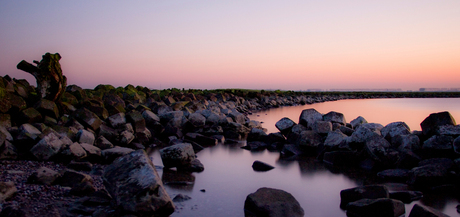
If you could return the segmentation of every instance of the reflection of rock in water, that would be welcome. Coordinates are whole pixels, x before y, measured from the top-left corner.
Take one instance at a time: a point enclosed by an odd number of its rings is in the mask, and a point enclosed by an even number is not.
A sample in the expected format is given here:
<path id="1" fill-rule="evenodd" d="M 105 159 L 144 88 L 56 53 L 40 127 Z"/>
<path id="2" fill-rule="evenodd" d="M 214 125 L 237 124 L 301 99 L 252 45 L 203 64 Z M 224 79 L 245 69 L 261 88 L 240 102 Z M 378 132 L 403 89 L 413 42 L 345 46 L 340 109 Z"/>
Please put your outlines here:
<path id="1" fill-rule="evenodd" d="M 192 191 L 194 186 L 195 181 L 195 177 L 192 173 L 188 172 L 178 171 L 166 169 L 163 172 L 162 177 L 162 181 L 164 185 L 170 188 L 179 189 L 188 191 Z"/>
<path id="2" fill-rule="evenodd" d="M 306 157 L 298 160 L 299 167 L 301 172 L 302 176 L 307 175 L 314 175 L 314 172 L 326 170 L 324 164 L 316 159 L 315 157 Z"/>

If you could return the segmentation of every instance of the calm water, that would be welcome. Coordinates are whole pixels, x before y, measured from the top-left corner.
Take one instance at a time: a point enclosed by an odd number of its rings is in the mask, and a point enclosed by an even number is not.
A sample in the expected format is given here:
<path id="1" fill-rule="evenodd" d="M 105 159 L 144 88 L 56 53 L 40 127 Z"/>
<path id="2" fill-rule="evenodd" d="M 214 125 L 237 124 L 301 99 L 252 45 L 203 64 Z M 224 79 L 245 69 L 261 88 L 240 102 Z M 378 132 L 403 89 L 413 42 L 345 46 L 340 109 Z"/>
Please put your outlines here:
<path id="1" fill-rule="evenodd" d="M 308 158 L 297 161 L 285 161 L 279 159 L 279 153 L 266 151 L 253 153 L 240 148 L 244 143 L 236 145 L 219 145 L 205 149 L 197 154 L 199 160 L 204 164 L 205 168 L 204 172 L 188 174 L 169 171 L 157 170 L 165 183 L 173 183 L 179 181 L 187 181 L 190 185 L 165 185 L 166 189 L 172 198 L 179 193 L 189 196 L 193 199 L 179 203 L 175 203 L 177 208 L 173 216 L 244 216 L 243 206 L 246 196 L 262 187 L 270 187 L 284 190 L 290 193 L 299 201 L 307 216 L 313 217 L 346 216 L 345 212 L 339 208 L 341 190 L 367 184 L 375 183 L 376 181 L 372 176 L 359 171 L 334 172 L 329 170 L 314 159 Z M 348 122 L 359 116 L 363 116 L 370 122 L 380 123 L 384 125 L 396 121 L 405 121 L 414 130 L 420 130 L 420 122 L 431 113 L 448 110 L 456 118 L 460 118 L 460 99 L 368 99 L 364 100 L 348 100 L 294 107 L 283 107 L 254 114 L 249 118 L 265 122 L 263 126 L 270 132 L 276 132 L 275 123 L 283 117 L 288 117 L 297 122 L 302 109 L 313 108 L 322 113 L 336 111 L 344 114 Z M 425 199 L 406 205 L 406 217 L 414 204 L 418 203 L 434 207 L 451 216 L 460 216 L 456 211 L 455 207 L 460 202 L 455 198 L 443 195 L 425 195 Z M 252 170 L 252 164 L 256 159 L 275 166 L 273 170 L 266 172 L 256 172 Z M 405 185 L 386 183 L 390 190 L 394 191 L 406 189 Z M 157 150 L 151 154 L 155 165 L 163 166 Z M 200 191 L 205 188 L 205 192 Z"/>

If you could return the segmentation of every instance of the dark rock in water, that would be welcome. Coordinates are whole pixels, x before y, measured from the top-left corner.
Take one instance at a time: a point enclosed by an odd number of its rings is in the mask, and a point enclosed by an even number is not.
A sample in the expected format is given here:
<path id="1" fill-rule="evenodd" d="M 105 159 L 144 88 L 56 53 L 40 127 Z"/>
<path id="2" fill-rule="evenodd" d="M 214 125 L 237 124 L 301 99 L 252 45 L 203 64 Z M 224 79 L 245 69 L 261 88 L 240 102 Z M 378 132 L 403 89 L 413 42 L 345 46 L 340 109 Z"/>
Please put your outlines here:
<path id="1" fill-rule="evenodd" d="M 302 217 L 304 216 L 304 211 L 297 200 L 289 193 L 282 190 L 275 189 L 269 188 L 260 188 L 254 193 L 248 195 L 245 201 L 244 209 L 246 217 L 253 217 L 260 216 L 275 217 L 279 216 Z"/>
<path id="2" fill-rule="evenodd" d="M 375 217 L 399 217 L 405 213 L 405 206 L 401 201 L 388 198 L 380 198 L 378 199 L 361 199 L 357 201 L 349 203 L 347 206 L 347 216 L 360 217 L 366 217 L 370 216 Z"/>
<path id="3" fill-rule="evenodd" d="M 445 111 L 444 112 L 434 113 L 431 114 L 421 122 L 421 126 L 423 134 L 427 136 L 431 136 L 435 134 L 439 127 L 445 125 L 456 125 L 456 123 L 454 119 L 449 112 Z"/>
<path id="4" fill-rule="evenodd" d="M 296 146 L 297 145 L 302 149 L 306 150 L 307 151 L 316 151 L 319 146 L 323 143 L 322 141 L 322 137 L 317 133 L 311 130 L 307 130 L 300 133 L 300 136 L 296 142 Z M 317 153 L 315 152 L 314 152 L 315 154 Z"/>
<path id="5" fill-rule="evenodd" d="M 447 179 L 448 171 L 444 170 L 440 167 L 437 165 L 423 165 L 425 166 L 416 167 L 411 170 L 409 174 L 409 178 L 408 183 L 416 186 L 423 187 L 427 187 L 439 185 L 445 183 Z"/>
<path id="6" fill-rule="evenodd" d="M 333 123 L 337 123 L 341 125 L 346 125 L 346 121 L 344 115 L 341 113 L 332 111 L 322 116 L 324 121 L 329 121 Z"/>
<path id="7" fill-rule="evenodd" d="M 180 170 L 194 172 L 200 172 L 204 171 L 204 165 L 197 159 L 195 159 L 190 162 L 190 165 L 185 166 L 177 168 Z"/>
<path id="8" fill-rule="evenodd" d="M 389 198 L 389 192 L 386 186 L 382 185 L 367 185 L 369 186 L 364 186 L 348 189 L 342 190 L 340 193 L 341 201 L 340 208 L 345 209 L 349 203 L 362 199 L 372 199 L 385 198 Z"/>
<path id="9" fill-rule="evenodd" d="M 197 143 L 202 146 L 207 146 L 205 147 L 213 146 L 217 145 L 218 142 L 217 139 L 199 134 L 200 133 L 188 133 L 185 135 L 185 139 L 193 141 Z"/>
<path id="10" fill-rule="evenodd" d="M 293 144 L 287 144 L 283 146 L 283 148 L 280 153 L 281 157 L 285 158 L 287 157 L 298 156 L 303 154 L 304 152 L 297 146 Z"/>
<path id="11" fill-rule="evenodd" d="M 340 131 L 338 130 L 334 131 L 330 131 L 327 135 L 326 139 L 324 142 L 324 146 L 326 149 L 327 150 L 333 151 L 334 150 L 348 150 L 350 149 L 348 145 L 347 140 L 348 136 L 347 136 Z"/>
<path id="12" fill-rule="evenodd" d="M 267 134 L 261 129 L 256 128 L 252 128 L 248 135 L 247 139 L 245 139 L 249 142 L 254 141 L 268 141 Z"/>
<path id="13" fill-rule="evenodd" d="M 286 136 L 296 124 L 295 122 L 290 119 L 286 117 L 283 118 L 277 122 L 276 122 L 275 126 L 282 134 Z"/>
<path id="14" fill-rule="evenodd" d="M 388 154 L 386 150 L 390 147 L 390 143 L 382 137 L 374 134 L 375 135 L 367 139 L 364 146 L 364 149 L 369 157 L 376 162 L 383 163 L 388 159 Z"/>
<path id="15" fill-rule="evenodd" d="M 321 113 L 312 108 L 313 109 L 307 109 L 303 110 L 299 118 L 299 124 L 300 124 L 311 129 L 313 125 L 316 121 L 320 121 L 323 120 L 323 117 Z"/>
<path id="16" fill-rule="evenodd" d="M 174 206 L 172 201 L 164 188 L 160 178 L 153 164 L 147 155 L 144 150 L 137 150 L 115 160 L 112 164 L 105 168 L 103 176 L 104 183 L 106 188 L 112 197 L 116 208 L 126 213 L 133 213 L 142 216 L 168 216 L 174 212 Z"/>
<path id="17" fill-rule="evenodd" d="M 382 179 L 390 181 L 404 182 L 407 181 L 407 180 L 409 176 L 409 171 L 411 170 L 405 169 L 390 169 L 382 171 L 378 173 L 377 172 L 377 176 Z"/>
<path id="18" fill-rule="evenodd" d="M 247 142 L 247 145 L 242 147 L 241 148 L 252 151 L 261 151 L 266 149 L 267 148 L 267 144 L 263 142 L 259 141 L 255 141 L 251 142 Z"/>
<path id="19" fill-rule="evenodd" d="M 183 202 L 191 199 L 192 198 L 186 195 L 180 194 L 176 195 L 173 199 L 173 202 Z"/>
<path id="20" fill-rule="evenodd" d="M 254 171 L 268 171 L 274 168 L 274 167 L 266 163 L 259 161 L 254 161 L 252 167 Z"/>
<path id="21" fill-rule="evenodd" d="M 408 217 L 449 217 L 449 216 L 439 211 L 432 208 L 417 204 L 415 204 L 412 209 Z"/>
<path id="22" fill-rule="evenodd" d="M 452 169 L 454 165 L 454 161 L 448 158 L 432 158 L 430 159 L 426 159 L 419 162 L 418 166 L 434 165 L 438 167 L 439 169 L 447 172 L 448 171 Z"/>
<path id="23" fill-rule="evenodd" d="M 160 154 L 162 159 L 163 165 L 167 168 L 178 167 L 178 168 L 182 167 L 186 167 L 190 166 L 190 163 L 196 158 L 195 153 L 193 149 L 193 146 L 189 143 L 180 143 L 182 144 L 178 144 L 164 148 L 160 150 Z"/>
<path id="24" fill-rule="evenodd" d="M 423 193 L 419 191 L 402 191 L 398 192 L 391 192 L 390 194 L 390 198 L 393 199 L 402 201 L 404 203 L 408 204 L 412 202 L 413 201 L 421 199 L 423 197 Z"/>
<path id="25" fill-rule="evenodd" d="M 42 60 L 35 66 L 23 60 L 19 64 L 18 62 L 17 68 L 33 75 L 37 82 L 37 91 L 41 98 L 47 99 L 53 101 L 59 100 L 61 96 L 64 92 L 67 84 L 66 76 L 63 76 L 61 67 L 59 61 L 61 57 L 59 53 L 53 54 L 47 53 L 42 56 Z"/>

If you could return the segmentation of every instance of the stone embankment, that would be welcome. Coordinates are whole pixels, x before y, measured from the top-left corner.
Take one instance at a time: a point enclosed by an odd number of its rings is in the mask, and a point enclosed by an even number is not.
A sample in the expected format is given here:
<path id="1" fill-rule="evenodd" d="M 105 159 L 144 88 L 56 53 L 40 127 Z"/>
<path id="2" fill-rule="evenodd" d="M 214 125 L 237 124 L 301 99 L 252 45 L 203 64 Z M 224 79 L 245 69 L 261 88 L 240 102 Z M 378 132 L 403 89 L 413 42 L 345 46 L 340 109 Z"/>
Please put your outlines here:
<path id="1" fill-rule="evenodd" d="M 451 116 L 446 112 L 432 115 L 422 122 L 422 132 L 412 132 L 403 122 L 393 123 L 386 126 L 370 123 L 361 117 L 347 123 L 341 113 L 333 112 L 323 115 L 314 110 L 304 110 L 300 116 L 298 124 L 285 117 L 275 125 L 281 132 L 267 135 L 259 122 L 247 119 L 246 113 L 274 107 L 307 104 L 352 98 L 367 98 L 373 96 L 358 94 L 310 94 L 294 92 L 231 90 L 153 90 L 138 86 L 114 87 L 110 85 L 100 85 L 93 89 L 83 89 L 75 85 L 66 86 L 66 80 L 57 64 L 60 56 L 45 56 L 36 68 L 25 67 L 31 73 L 56 73 L 61 79 L 52 85 L 42 81 L 37 89 L 25 80 L 12 79 L 8 76 L 0 77 L 0 202 L 1 216 L 35 216 L 39 215 L 56 216 L 117 216 L 124 215 L 147 216 L 167 216 L 174 212 L 174 203 L 164 189 L 162 181 L 145 151 L 151 148 L 159 148 L 165 169 L 172 167 L 198 173 L 206 168 L 194 155 L 204 148 L 221 143 L 234 143 L 247 137 L 247 150 L 277 149 L 283 157 L 293 159 L 302 155 L 314 155 L 331 166 L 352 166 L 377 171 L 383 179 L 396 179 L 424 189 L 441 185 L 456 187 L 460 148 L 460 130 Z M 281 199 L 290 197 L 293 212 L 300 216 L 304 211 L 290 194 L 276 189 L 262 189 L 251 196 L 247 213 L 257 213 L 258 195 L 277 194 Z M 351 201 L 344 207 L 354 213 L 361 213 L 360 206 L 365 210 L 380 204 L 396 209 L 400 214 L 400 202 L 386 201 L 367 201 L 362 205 L 351 206 L 357 201 Z M 399 97 L 392 94 L 377 94 L 373 97 Z M 267 166 L 256 165 L 255 170 L 268 170 Z M 283 212 L 268 205 L 272 213 Z M 283 209 L 290 205 L 278 205 Z"/>

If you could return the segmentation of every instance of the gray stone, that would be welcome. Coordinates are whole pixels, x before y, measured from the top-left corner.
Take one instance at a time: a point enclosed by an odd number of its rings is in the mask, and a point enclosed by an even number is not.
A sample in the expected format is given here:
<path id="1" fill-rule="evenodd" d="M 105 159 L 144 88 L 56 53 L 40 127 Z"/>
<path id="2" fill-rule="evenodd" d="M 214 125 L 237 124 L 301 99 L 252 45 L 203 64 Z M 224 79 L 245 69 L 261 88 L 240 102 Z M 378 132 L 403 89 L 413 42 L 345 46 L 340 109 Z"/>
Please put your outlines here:
<path id="1" fill-rule="evenodd" d="M 313 131 L 314 131 L 322 135 L 328 134 L 328 133 L 332 131 L 332 123 L 329 121 L 318 121 L 314 123 L 312 127 Z"/>
<path id="2" fill-rule="evenodd" d="M 126 120 L 125 113 L 117 113 L 108 117 L 108 121 L 112 127 L 117 128 L 122 125 L 126 124 Z"/>
<path id="3" fill-rule="evenodd" d="M 53 170 L 46 167 L 40 167 L 28 177 L 27 182 L 29 183 L 47 185 L 52 185 L 60 176 L 61 175 L 57 172 Z"/>
<path id="4" fill-rule="evenodd" d="M 330 131 L 327 135 L 326 139 L 324 143 L 324 147 L 328 150 L 330 151 L 335 150 L 345 150 L 349 149 L 349 147 L 347 143 L 347 140 L 348 136 L 347 136 L 340 131 L 338 130 L 334 131 Z"/>
<path id="5" fill-rule="evenodd" d="M 134 129 L 134 132 L 141 132 L 146 128 L 146 124 L 145 120 L 140 112 L 134 110 L 126 114 L 126 121 L 132 125 Z"/>
<path id="6" fill-rule="evenodd" d="M 206 119 L 202 114 L 198 113 L 193 113 L 188 117 L 188 121 L 192 126 L 192 127 L 196 129 L 204 127 L 206 123 Z"/>
<path id="7" fill-rule="evenodd" d="M 418 200 L 422 198 L 423 197 L 423 193 L 419 191 L 399 191 L 397 192 L 391 192 L 390 194 L 390 198 L 401 201 L 404 203 L 408 204 L 416 200 Z"/>
<path id="8" fill-rule="evenodd" d="M 367 123 L 368 123 L 366 119 L 364 117 L 360 116 L 358 116 L 358 117 L 351 121 L 350 123 L 353 129 L 355 129 L 362 124 Z"/>
<path id="9" fill-rule="evenodd" d="M 410 129 L 408 125 L 404 122 L 394 122 L 387 125 L 383 128 L 381 129 L 381 133 L 384 138 L 388 140 L 391 144 L 394 144 L 395 142 L 395 138 L 398 136 L 409 135 L 410 133 Z"/>
<path id="10" fill-rule="evenodd" d="M 94 113 L 87 109 L 83 107 L 82 107 L 75 112 L 75 117 L 83 124 L 95 131 L 97 131 L 102 123 L 102 120 Z"/>
<path id="11" fill-rule="evenodd" d="M 149 110 L 144 110 L 146 111 L 142 112 L 142 115 L 146 122 L 146 125 L 152 127 L 156 124 L 154 123 L 159 123 L 160 121 L 160 119 L 156 114 Z"/>
<path id="12" fill-rule="evenodd" d="M 44 160 L 48 160 L 55 155 L 59 153 L 59 152 L 63 146 L 63 143 L 55 133 L 51 133 L 47 135 L 42 139 L 34 146 L 32 148 L 30 151 L 37 159 L 41 161 Z"/>
<path id="13" fill-rule="evenodd" d="M 453 152 L 453 138 L 449 136 L 435 135 L 428 139 L 423 143 L 422 148 L 425 154 L 430 157 L 448 156 L 452 154 Z"/>
<path id="14" fill-rule="evenodd" d="M 256 192 L 248 195 L 245 201 L 244 210 L 247 217 L 265 216 L 270 217 L 286 216 L 293 217 L 304 217 L 304 211 L 297 200 L 289 193 L 282 190 L 269 188 L 259 188 Z"/>
<path id="15" fill-rule="evenodd" d="M 377 176 L 382 179 L 391 181 L 404 182 L 408 180 L 410 170 L 406 169 L 388 169 L 377 173 Z"/>
<path id="16" fill-rule="evenodd" d="M 252 128 L 248 135 L 247 140 L 248 141 L 266 141 L 267 139 L 267 134 L 261 129 L 256 128 Z"/>
<path id="17" fill-rule="evenodd" d="M 321 136 L 317 133 L 313 131 L 309 130 L 308 130 L 300 133 L 300 136 L 296 143 L 300 148 L 307 150 L 315 150 L 322 144 L 322 140 Z"/>
<path id="18" fill-rule="evenodd" d="M 10 182 L 0 182 L 0 203 L 4 203 L 5 201 L 6 200 L 11 198 L 16 194 L 17 190 L 16 186 L 15 186 L 14 182 L 8 181 Z"/>
<path id="19" fill-rule="evenodd" d="M 95 146 L 101 149 L 102 150 L 113 148 L 115 146 L 112 143 L 103 136 L 99 136 L 95 142 Z"/>
<path id="20" fill-rule="evenodd" d="M 86 130 L 82 129 L 80 129 L 77 134 L 76 136 L 77 140 L 77 142 L 82 143 L 86 143 L 91 145 L 94 144 L 95 138 L 94 134 Z"/>
<path id="21" fill-rule="evenodd" d="M 417 204 L 415 204 L 412 209 L 409 215 L 409 217 L 449 217 L 449 216 L 439 211 L 432 208 Z"/>
<path id="22" fill-rule="evenodd" d="M 130 153 L 116 160 L 104 170 L 103 179 L 106 188 L 112 197 L 116 207 L 125 212 L 135 214 L 139 216 L 168 216 L 174 212 L 174 205 L 171 199 L 165 190 L 162 182 L 153 164 L 147 155 L 144 150 L 138 150 Z"/>
<path id="23" fill-rule="evenodd" d="M 310 108 L 312 109 L 306 109 L 302 111 L 300 116 L 299 119 L 299 124 L 300 124 L 306 127 L 312 128 L 312 126 L 316 121 L 320 121 L 324 119 L 323 118 L 322 114 L 315 110 L 316 109 Z"/>
<path id="24" fill-rule="evenodd" d="M 409 135 L 404 135 L 398 136 L 393 139 L 394 143 L 393 142 L 392 147 L 394 147 L 398 149 L 400 151 L 406 150 L 417 151 L 421 148 L 420 145 L 420 141 L 419 137 L 413 134 L 407 134 Z"/>
<path id="25" fill-rule="evenodd" d="M 106 162 L 111 162 L 117 158 L 123 156 L 132 152 L 136 150 L 133 149 L 124 147 L 115 146 L 115 147 L 107 149 L 102 150 L 101 153 Z"/>
<path id="26" fill-rule="evenodd" d="M 101 158 L 101 149 L 93 145 L 85 143 L 80 143 L 81 147 L 85 150 L 88 156 L 89 157 L 97 159 L 99 159 L 100 156 Z"/>
<path id="27" fill-rule="evenodd" d="M 344 115 L 341 113 L 332 111 L 322 116 L 324 121 L 329 121 L 333 123 L 337 123 L 342 125 L 346 125 L 346 121 Z"/>
<path id="28" fill-rule="evenodd" d="M 246 122 L 246 116 L 243 114 L 239 112 L 235 111 L 234 111 L 229 114 L 228 113 L 228 117 L 232 118 L 234 122 L 244 125 Z"/>
<path id="29" fill-rule="evenodd" d="M 439 127 L 445 125 L 456 125 L 456 123 L 454 119 L 449 112 L 445 111 L 444 112 L 434 113 L 431 114 L 421 122 L 420 126 L 421 126 L 423 134 L 427 136 L 431 136 L 435 134 Z"/>
<path id="30" fill-rule="evenodd" d="M 189 143 L 182 143 L 164 148 L 160 150 L 160 154 L 162 159 L 163 165 L 167 168 L 176 167 L 180 168 L 181 167 L 186 167 L 190 165 L 191 161 L 195 159 L 195 153 L 193 149 L 193 146 Z"/>
<path id="31" fill-rule="evenodd" d="M 436 131 L 436 135 L 442 135 L 456 137 L 460 136 L 460 125 L 441 125 L 443 126 L 439 126 Z"/>
<path id="32" fill-rule="evenodd" d="M 85 158 L 87 155 L 86 151 L 83 148 L 78 142 L 76 142 L 64 148 L 63 149 L 61 153 L 63 159 L 67 161 L 68 161 L 76 159 L 78 160 L 79 159 Z"/>
<path id="33" fill-rule="evenodd" d="M 135 138 L 134 134 L 127 130 L 126 130 L 122 132 L 121 132 L 119 136 L 119 144 L 122 146 L 126 146 L 132 142 Z"/>

